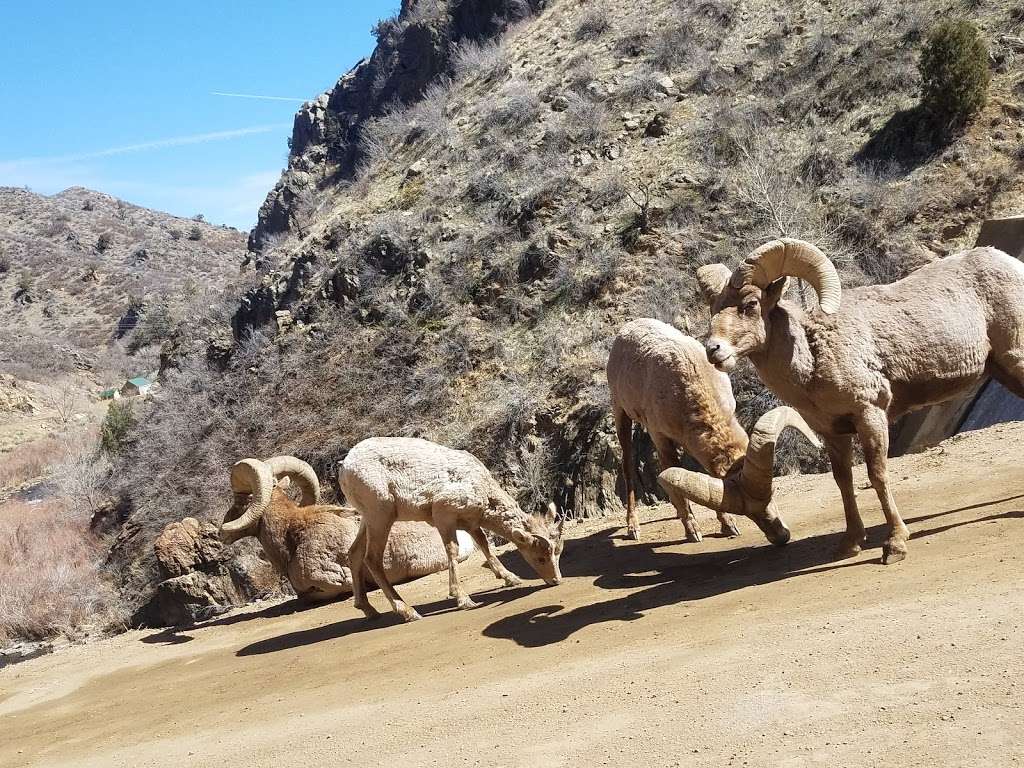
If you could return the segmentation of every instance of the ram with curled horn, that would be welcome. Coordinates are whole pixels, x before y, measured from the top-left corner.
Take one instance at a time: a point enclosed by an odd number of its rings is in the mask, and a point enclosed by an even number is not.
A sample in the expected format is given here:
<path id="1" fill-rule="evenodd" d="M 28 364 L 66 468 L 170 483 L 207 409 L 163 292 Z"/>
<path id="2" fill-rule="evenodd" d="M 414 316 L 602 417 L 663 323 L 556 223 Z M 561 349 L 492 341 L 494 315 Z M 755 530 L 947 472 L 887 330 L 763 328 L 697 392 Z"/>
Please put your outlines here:
<path id="1" fill-rule="evenodd" d="M 673 468 L 663 471 L 657 480 L 677 507 L 687 502 L 694 502 L 720 513 L 745 516 L 753 520 L 772 543 L 783 545 L 790 540 L 790 531 L 778 513 L 773 498 L 773 473 L 776 441 L 787 426 L 797 429 L 816 447 L 820 447 L 820 441 L 796 411 L 786 406 L 781 406 L 765 414 L 759 419 L 751 433 L 745 458 L 740 465 L 723 479 L 680 468 Z"/>
<path id="2" fill-rule="evenodd" d="M 218 535 L 227 545 L 247 536 L 254 536 L 259 540 L 268 559 L 278 572 L 287 578 L 299 598 L 305 601 L 329 600 L 352 592 L 352 579 L 348 561 L 348 552 L 359 530 L 360 520 L 355 510 L 345 507 L 320 504 L 320 486 L 315 472 L 309 464 L 293 456 L 278 456 L 265 461 L 252 458 L 241 460 L 232 467 L 230 479 L 235 501 L 222 522 Z M 448 568 L 448 553 L 434 530 L 424 523 L 403 523 L 396 526 L 385 553 L 384 568 L 390 579 L 400 582 Z M 460 558 L 464 559 L 475 549 L 471 537 L 462 531 L 458 541 Z M 299 490 L 300 500 L 297 504 L 285 492 L 293 482 Z"/>
<path id="3" fill-rule="evenodd" d="M 847 526 L 837 554 L 842 558 L 858 554 L 865 540 L 865 528 L 857 507 L 852 475 L 853 436 L 860 438 L 869 474 L 889 526 L 881 560 L 891 564 L 906 557 L 909 535 L 887 482 L 888 425 L 908 412 L 954 398 L 972 389 L 986 376 L 992 376 L 1019 397 L 1024 397 L 1024 265 L 1000 250 L 983 246 L 929 263 L 895 283 L 842 290 L 837 269 L 816 246 L 788 238 L 767 243 L 750 254 L 734 271 L 720 264 L 701 267 L 696 277 L 712 309 L 711 330 L 705 345 L 708 360 L 724 372 L 732 369 L 739 358 L 748 357 L 767 386 L 784 402 L 792 405 L 824 440 L 842 498 Z M 818 294 L 818 306 L 806 309 L 783 298 L 789 276 L 806 280 Z"/>

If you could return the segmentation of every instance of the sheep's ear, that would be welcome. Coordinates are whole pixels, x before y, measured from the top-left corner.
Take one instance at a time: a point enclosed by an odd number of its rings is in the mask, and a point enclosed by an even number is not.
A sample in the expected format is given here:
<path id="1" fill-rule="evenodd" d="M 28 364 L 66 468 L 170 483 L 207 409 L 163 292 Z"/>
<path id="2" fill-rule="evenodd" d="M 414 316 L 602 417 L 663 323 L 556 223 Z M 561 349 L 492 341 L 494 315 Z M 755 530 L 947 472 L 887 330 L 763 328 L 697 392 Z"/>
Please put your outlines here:
<path id="1" fill-rule="evenodd" d="M 276 487 L 283 491 L 287 491 L 291 485 L 291 479 L 288 475 L 280 479 L 277 483 Z"/>
<path id="2" fill-rule="evenodd" d="M 557 518 L 557 508 L 554 502 L 550 501 L 546 508 L 546 512 L 545 517 L 548 522 L 554 522 Z"/>
<path id="3" fill-rule="evenodd" d="M 771 307 L 775 306 L 782 298 L 789 286 L 789 277 L 782 277 L 770 283 L 762 292 L 762 306 Z"/>
<path id="4" fill-rule="evenodd" d="M 696 277 L 699 288 L 706 302 L 710 304 L 721 294 L 733 273 L 723 264 L 710 264 L 697 268 Z"/>
<path id="5" fill-rule="evenodd" d="M 529 546 L 534 538 L 531 534 L 521 530 L 513 530 L 511 536 L 512 542 L 518 546 Z"/>

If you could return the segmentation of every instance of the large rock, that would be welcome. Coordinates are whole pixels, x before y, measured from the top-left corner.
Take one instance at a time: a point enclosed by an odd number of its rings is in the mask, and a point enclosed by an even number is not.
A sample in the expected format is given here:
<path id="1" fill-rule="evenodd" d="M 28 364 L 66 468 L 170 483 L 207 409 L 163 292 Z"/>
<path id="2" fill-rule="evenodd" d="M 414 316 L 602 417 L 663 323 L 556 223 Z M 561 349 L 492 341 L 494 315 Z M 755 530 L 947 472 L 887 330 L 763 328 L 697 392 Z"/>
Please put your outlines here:
<path id="1" fill-rule="evenodd" d="M 165 579 L 175 578 L 199 569 L 216 565 L 220 559 L 223 551 L 223 546 L 217 535 L 217 528 L 209 523 L 200 523 L 196 518 L 186 517 L 181 522 L 168 524 L 153 544 L 161 576 Z"/>
<path id="2" fill-rule="evenodd" d="M 192 572 L 160 582 L 157 587 L 155 599 L 156 609 L 163 625 L 174 626 L 189 624 L 210 618 L 229 609 L 233 605 L 242 603 L 234 589 L 230 579 L 217 578 L 201 572 Z"/>
<path id="3" fill-rule="evenodd" d="M 253 539 L 246 539 L 226 548 L 219 539 L 216 525 L 189 517 L 179 522 L 168 524 L 155 541 L 154 547 L 160 579 L 152 597 L 138 614 L 144 623 L 165 626 L 188 624 L 207 619 L 233 607 L 243 605 L 255 599 L 291 594 L 291 590 L 267 561 L 260 556 L 260 545 Z"/>

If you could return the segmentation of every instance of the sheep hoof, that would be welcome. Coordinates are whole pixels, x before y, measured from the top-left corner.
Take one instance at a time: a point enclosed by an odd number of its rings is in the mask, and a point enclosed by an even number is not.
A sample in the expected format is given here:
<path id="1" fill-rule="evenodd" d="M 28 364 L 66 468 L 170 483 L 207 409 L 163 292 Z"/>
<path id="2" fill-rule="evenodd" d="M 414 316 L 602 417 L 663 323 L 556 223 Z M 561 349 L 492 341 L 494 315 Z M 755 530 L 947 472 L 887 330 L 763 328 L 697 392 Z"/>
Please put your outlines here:
<path id="1" fill-rule="evenodd" d="M 472 598 L 467 597 L 458 601 L 457 606 L 459 610 L 467 610 L 481 607 L 481 604 L 474 601 Z"/>
<path id="2" fill-rule="evenodd" d="M 407 623 L 420 620 L 423 617 L 414 609 L 408 608 L 404 611 L 400 611 L 400 615 L 403 621 Z"/>
<path id="3" fill-rule="evenodd" d="M 353 606 L 362 611 L 367 619 L 374 619 L 379 618 L 380 614 L 373 606 L 367 603 L 368 604 Z"/>
<path id="4" fill-rule="evenodd" d="M 883 546 L 882 564 L 887 565 L 894 564 L 905 559 L 907 555 L 907 547 L 906 542 L 897 540 L 888 540 Z"/>
<path id="5" fill-rule="evenodd" d="M 638 529 L 631 527 L 627 529 L 627 538 L 633 541 L 640 541 L 640 534 Z"/>
<path id="6" fill-rule="evenodd" d="M 515 576 L 509 576 L 504 578 L 504 583 L 506 587 L 515 587 L 522 586 L 523 583 L 522 580 Z"/>
<path id="7" fill-rule="evenodd" d="M 855 557 L 862 551 L 862 546 L 864 539 L 863 535 L 852 539 L 848 536 L 844 536 L 840 544 L 835 553 L 835 559 L 840 560 Z"/>
<path id="8" fill-rule="evenodd" d="M 686 541 L 692 543 L 698 543 L 702 542 L 702 535 L 700 531 L 696 530 L 686 530 Z"/>
<path id="9" fill-rule="evenodd" d="M 721 534 L 730 538 L 740 537 L 740 532 L 734 521 L 729 521 L 722 521 L 721 526 Z"/>

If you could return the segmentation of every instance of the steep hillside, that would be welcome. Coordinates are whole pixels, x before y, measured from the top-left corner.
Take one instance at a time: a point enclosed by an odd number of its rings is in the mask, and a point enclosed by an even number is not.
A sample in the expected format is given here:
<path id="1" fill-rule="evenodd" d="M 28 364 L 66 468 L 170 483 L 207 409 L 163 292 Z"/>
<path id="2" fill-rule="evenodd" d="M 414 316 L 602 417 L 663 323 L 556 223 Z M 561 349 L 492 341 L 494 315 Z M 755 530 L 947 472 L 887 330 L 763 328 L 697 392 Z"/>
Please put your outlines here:
<path id="1" fill-rule="evenodd" d="M 833 257 L 848 284 L 895 280 L 912 268 L 970 243 L 982 219 L 1022 208 L 1021 166 L 1024 161 L 1021 8 L 1013 3 L 908 2 L 903 4 L 640 0 L 633 2 L 452 0 L 403 4 L 402 13 L 378 26 L 378 50 L 297 115 L 288 169 L 266 203 L 250 240 L 263 281 L 245 296 L 233 322 L 237 346 L 182 360 L 162 406 L 151 411 L 134 439 L 147 460 L 123 468 L 123 489 L 133 524 L 114 555 L 131 590 L 144 584 L 150 537 L 160 521 L 186 514 L 217 517 L 226 487 L 226 466 L 240 456 L 293 452 L 312 461 L 326 481 L 354 442 L 374 434 L 420 435 L 475 452 L 531 509 L 550 496 L 571 516 L 618 512 L 616 458 L 603 371 L 609 340 L 627 318 L 654 315 L 699 336 L 707 322 L 692 276 L 696 266 L 711 261 L 734 262 L 766 238 L 786 234 L 816 241 Z M 939 142 L 920 128 L 918 63 L 921 42 L 938 20 L 970 16 L 989 44 L 992 78 L 988 104 L 963 133 Z M 746 424 L 773 402 L 749 370 L 733 378 Z M 824 467 L 822 457 L 784 452 L 786 469 Z"/>
<path id="2" fill-rule="evenodd" d="M 145 310 L 149 312 L 151 325 L 167 326 L 171 318 L 212 288 L 219 288 L 237 275 L 245 253 L 244 235 L 236 230 L 186 219 L 128 204 L 109 195 L 77 187 L 49 197 L 15 188 L 0 188 L 0 328 L 0 362 L 14 364 L 32 362 L 38 371 L 96 364 L 96 354 L 113 340 L 129 336 Z"/>

